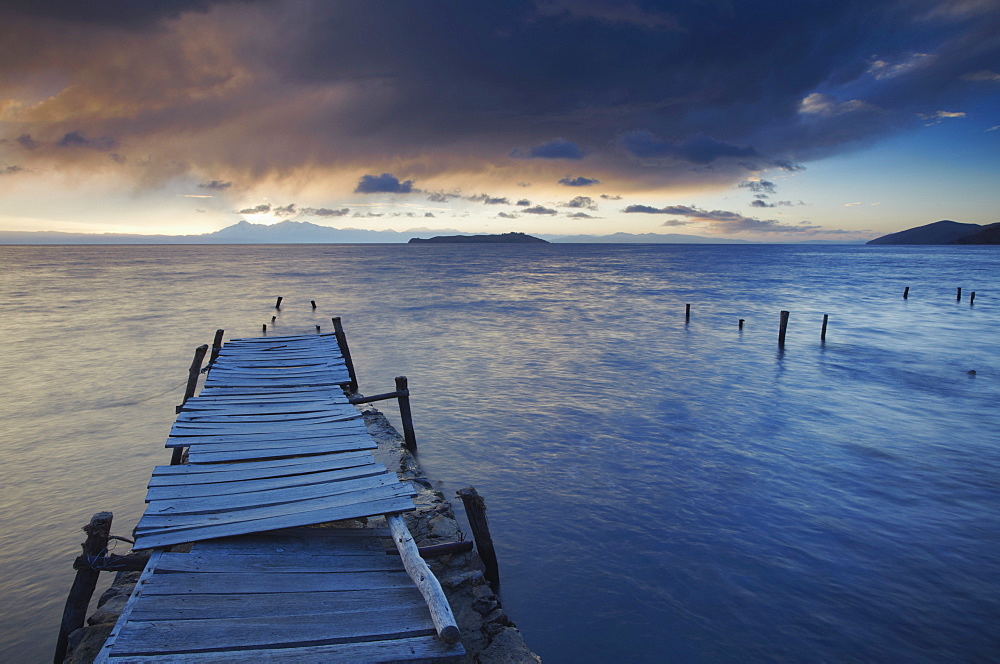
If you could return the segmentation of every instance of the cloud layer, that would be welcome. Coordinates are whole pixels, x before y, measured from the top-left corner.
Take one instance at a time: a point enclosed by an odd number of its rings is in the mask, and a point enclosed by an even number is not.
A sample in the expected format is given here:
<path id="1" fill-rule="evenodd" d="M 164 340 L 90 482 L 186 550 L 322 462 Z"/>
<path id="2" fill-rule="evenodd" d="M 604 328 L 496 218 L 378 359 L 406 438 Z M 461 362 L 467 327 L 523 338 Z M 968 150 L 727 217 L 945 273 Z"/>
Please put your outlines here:
<path id="1" fill-rule="evenodd" d="M 964 118 L 963 101 L 1000 96 L 1000 6 L 992 2 L 916 0 L 762 3 L 613 2 L 609 0 L 381 3 L 359 1 L 108 3 L 82 5 L 16 0 L 0 8 L 0 37 L 6 47 L 0 67 L 0 160 L 12 177 L 51 171 L 112 174 L 143 188 L 186 178 L 213 192 L 231 192 L 265 180 L 327 183 L 343 192 L 408 195 L 428 181 L 474 177 L 576 187 L 604 184 L 624 191 L 755 182 L 750 191 L 767 195 L 766 181 L 746 179 L 767 169 L 792 171 L 809 161 L 868 144 L 905 129 Z"/>

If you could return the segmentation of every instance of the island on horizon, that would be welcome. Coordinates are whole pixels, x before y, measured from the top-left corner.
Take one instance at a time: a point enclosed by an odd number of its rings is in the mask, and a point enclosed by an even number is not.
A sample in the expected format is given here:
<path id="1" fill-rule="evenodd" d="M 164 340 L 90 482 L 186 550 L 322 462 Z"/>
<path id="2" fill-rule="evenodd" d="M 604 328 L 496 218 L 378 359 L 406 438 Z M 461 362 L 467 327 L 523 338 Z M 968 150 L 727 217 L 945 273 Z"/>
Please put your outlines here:
<path id="1" fill-rule="evenodd" d="M 410 238 L 407 244 L 416 243 L 536 243 L 549 243 L 548 241 L 534 236 L 519 232 L 510 232 L 499 234 L 467 235 L 437 236 L 427 239 L 421 238 Z"/>

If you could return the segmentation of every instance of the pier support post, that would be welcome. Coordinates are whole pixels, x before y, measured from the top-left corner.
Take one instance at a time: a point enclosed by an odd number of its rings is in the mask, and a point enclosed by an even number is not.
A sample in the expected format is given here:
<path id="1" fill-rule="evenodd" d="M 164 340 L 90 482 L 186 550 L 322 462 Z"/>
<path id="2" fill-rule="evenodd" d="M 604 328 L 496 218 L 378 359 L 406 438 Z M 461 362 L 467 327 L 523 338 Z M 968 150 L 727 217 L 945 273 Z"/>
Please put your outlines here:
<path id="1" fill-rule="evenodd" d="M 474 487 L 466 487 L 455 492 L 462 500 L 473 534 L 477 550 L 485 565 L 484 575 L 495 591 L 499 586 L 499 576 L 498 563 L 486 516 L 486 508 L 484 500 Z"/>
<path id="2" fill-rule="evenodd" d="M 208 345 L 202 345 L 196 349 L 192 363 L 189 369 L 189 376 L 184 396 L 181 404 L 175 408 L 176 413 L 180 413 L 184 405 L 195 393 L 203 361 L 208 349 Z M 184 448 L 178 447 L 173 450 L 170 465 L 176 465 L 180 464 Z"/>
<path id="3" fill-rule="evenodd" d="M 312 310 L 315 310 L 317 307 L 315 300 L 311 300 L 311 306 Z"/>
<path id="4" fill-rule="evenodd" d="M 903 297 L 904 301 L 906 299 L 908 299 L 909 288 L 908 286 L 904 288 Z"/>
<path id="5" fill-rule="evenodd" d="M 743 329 L 744 325 L 745 319 L 738 319 L 738 329 L 741 330 Z"/>
<path id="6" fill-rule="evenodd" d="M 284 297 L 278 296 L 276 301 L 275 308 L 280 310 L 281 303 Z"/>
<path id="7" fill-rule="evenodd" d="M 417 449 L 409 399 L 408 381 L 406 376 L 399 376 L 395 378 L 395 383 L 397 391 L 400 414 L 403 429 L 404 445 L 411 453 L 415 453 Z"/>
<path id="8" fill-rule="evenodd" d="M 89 568 L 78 570 L 65 605 L 53 660 L 54 664 L 63 664 L 68 647 L 68 635 L 73 631 L 84 626 L 87 610 L 97 584 L 100 571 Z M 84 556 L 91 557 L 99 556 L 107 548 L 113 516 L 112 512 L 99 512 L 94 514 L 89 524 L 83 528 L 87 535 L 87 539 L 82 545 Z"/>
<path id="9" fill-rule="evenodd" d="M 956 301 L 960 301 L 961 300 L 962 288 L 958 286 L 956 294 Z"/>
<path id="10" fill-rule="evenodd" d="M 828 314 L 824 314 L 823 317 L 821 332 L 821 341 L 825 341 L 828 323 L 828 318 L 829 318 Z"/>
<path id="11" fill-rule="evenodd" d="M 691 310 L 691 303 L 690 305 L 689 303 L 685 305 L 685 322 L 686 324 L 690 322 Z"/>
<path id="12" fill-rule="evenodd" d="M 974 304 L 975 296 L 977 294 L 973 290 L 970 294 L 970 301 L 969 299 L 970 306 Z"/>
<path id="13" fill-rule="evenodd" d="M 334 326 L 334 332 L 346 364 L 350 379 L 350 388 L 351 392 L 357 392 L 358 388 L 358 383 L 350 352 L 342 324 L 341 317 L 332 317 L 332 322 Z"/>
<path id="14" fill-rule="evenodd" d="M 780 311 L 780 319 L 778 341 L 779 347 L 783 348 L 784 346 L 787 327 L 789 316 L 789 311 Z"/>
<path id="15" fill-rule="evenodd" d="M 217 360 L 223 343 L 224 329 L 217 329 L 212 346 L 212 351 L 210 357 L 209 366 L 213 365 Z"/>

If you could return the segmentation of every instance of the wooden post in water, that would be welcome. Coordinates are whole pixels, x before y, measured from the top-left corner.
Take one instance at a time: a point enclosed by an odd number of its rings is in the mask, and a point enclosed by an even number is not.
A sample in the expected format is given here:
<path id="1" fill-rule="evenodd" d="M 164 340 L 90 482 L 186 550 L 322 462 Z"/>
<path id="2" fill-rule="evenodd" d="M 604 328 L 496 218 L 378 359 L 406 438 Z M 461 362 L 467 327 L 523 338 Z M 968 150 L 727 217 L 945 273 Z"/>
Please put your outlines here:
<path id="1" fill-rule="evenodd" d="M 320 325 L 316 325 L 315 328 L 317 333 L 320 333 L 321 329 L 321 327 Z"/>
<path id="2" fill-rule="evenodd" d="M 215 363 L 220 353 L 223 342 L 224 330 L 222 329 L 217 329 L 212 346 L 212 350 L 209 363 L 211 365 Z"/>
<path id="3" fill-rule="evenodd" d="M 828 323 L 828 314 L 824 314 L 823 317 L 821 332 L 821 341 L 825 341 Z"/>
<path id="4" fill-rule="evenodd" d="M 350 386 L 351 392 L 357 392 L 358 384 L 354 367 L 342 324 L 341 317 L 332 317 L 335 335 L 345 361 L 351 382 Z"/>
<path id="5" fill-rule="evenodd" d="M 417 449 L 409 400 L 408 381 L 406 376 L 397 376 L 395 380 L 396 389 L 399 394 L 398 399 L 401 420 L 403 429 L 404 443 L 404 447 L 412 453 L 415 453 Z"/>
<path id="6" fill-rule="evenodd" d="M 975 296 L 977 294 L 973 290 L 970 294 L 970 301 L 969 299 L 970 306 L 974 304 Z"/>
<path id="7" fill-rule="evenodd" d="M 276 315 L 273 315 L 271 319 L 271 322 L 274 323 L 276 322 Z"/>
<path id="8" fill-rule="evenodd" d="M 279 296 L 278 296 L 276 301 L 275 308 L 280 310 L 280 306 L 283 299 L 283 297 Z"/>
<path id="9" fill-rule="evenodd" d="M 685 324 L 689 323 L 690 319 L 691 311 L 691 304 L 686 304 L 685 315 Z"/>
<path id="10" fill-rule="evenodd" d="M 317 307 L 315 300 L 311 300 L 311 306 L 314 311 Z"/>
<path id="11" fill-rule="evenodd" d="M 909 298 L 908 297 L 909 288 L 908 286 L 904 288 L 903 297 L 904 300 Z"/>
<path id="12" fill-rule="evenodd" d="M 208 345 L 203 345 L 196 348 L 193 360 L 189 370 L 189 375 L 182 403 L 176 407 L 175 412 L 180 413 L 186 401 L 193 397 L 196 390 L 199 376 L 201 372 L 201 367 L 205 356 L 208 350 Z M 170 465 L 176 465 L 180 464 L 183 451 L 183 447 L 177 447 L 173 449 Z"/>
<path id="13" fill-rule="evenodd" d="M 89 567 L 84 569 L 78 569 L 65 605 L 53 660 L 54 664 L 63 664 L 68 647 L 68 636 L 71 632 L 84 626 L 87 610 L 98 581 L 100 572 Z M 87 535 L 87 539 L 82 545 L 84 557 L 96 557 L 106 550 L 109 538 L 113 514 L 109 512 L 99 512 L 94 514 L 89 524 L 83 528 Z"/>
<path id="14" fill-rule="evenodd" d="M 495 591 L 499 585 L 499 577 L 498 562 L 489 529 L 486 513 L 485 501 L 478 493 L 474 487 L 467 487 L 457 491 L 457 495 L 461 498 L 472 530 L 478 552 L 485 565 L 485 576 Z"/>
<path id="15" fill-rule="evenodd" d="M 779 347 L 783 348 L 784 346 L 789 315 L 789 311 L 780 311 L 780 318 L 778 342 Z"/>
<path id="16" fill-rule="evenodd" d="M 961 299 L 962 288 L 960 287 L 957 288 L 956 301 L 960 301 Z"/>
<path id="17" fill-rule="evenodd" d="M 741 330 L 743 329 L 745 319 L 739 319 L 738 322 L 738 329 Z"/>
<path id="18" fill-rule="evenodd" d="M 262 333 L 265 334 L 266 334 L 267 330 L 267 324 L 265 323 L 266 324 L 262 324 Z"/>

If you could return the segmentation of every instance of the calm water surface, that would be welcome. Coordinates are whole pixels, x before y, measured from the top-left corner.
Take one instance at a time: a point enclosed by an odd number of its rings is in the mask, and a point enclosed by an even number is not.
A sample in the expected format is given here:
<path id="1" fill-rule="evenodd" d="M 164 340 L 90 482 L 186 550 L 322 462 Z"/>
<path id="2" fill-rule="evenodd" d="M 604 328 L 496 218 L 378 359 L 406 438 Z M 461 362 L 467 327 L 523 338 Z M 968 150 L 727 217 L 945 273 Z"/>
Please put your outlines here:
<path id="1" fill-rule="evenodd" d="M 151 466 L 169 462 L 164 445 L 194 347 L 210 341 L 216 327 L 233 336 L 257 334 L 279 294 L 285 298 L 276 331 L 307 332 L 343 315 L 364 392 L 389 391 L 395 375 L 409 376 L 422 464 L 447 493 L 474 484 L 487 500 L 501 564 L 504 604 L 532 645 L 548 662 L 985 661 L 1000 659 L 1000 253 L 995 247 L 593 246 L 212 246 L 0 247 L 2 358 L 0 362 L 2 548 L 0 662 L 48 661 L 85 521 L 97 510 L 114 510 L 117 534 L 128 534 L 140 515 Z M 785 350 L 776 347 L 778 312 L 792 312 Z M 818 340 L 823 313 L 831 315 L 827 342 Z M 692 320 L 684 324 L 684 303 L 692 303 Z"/>

